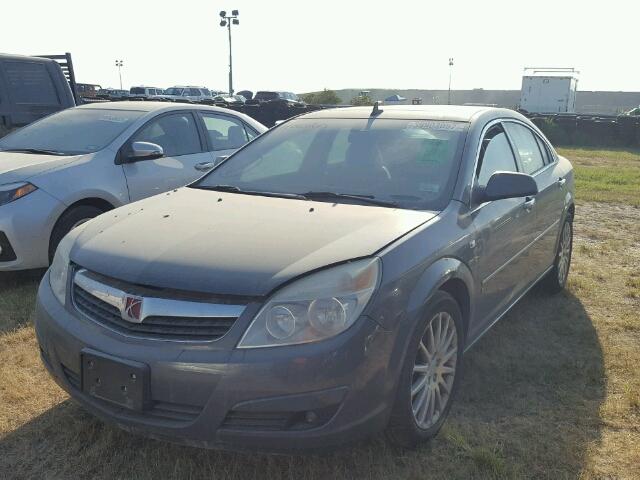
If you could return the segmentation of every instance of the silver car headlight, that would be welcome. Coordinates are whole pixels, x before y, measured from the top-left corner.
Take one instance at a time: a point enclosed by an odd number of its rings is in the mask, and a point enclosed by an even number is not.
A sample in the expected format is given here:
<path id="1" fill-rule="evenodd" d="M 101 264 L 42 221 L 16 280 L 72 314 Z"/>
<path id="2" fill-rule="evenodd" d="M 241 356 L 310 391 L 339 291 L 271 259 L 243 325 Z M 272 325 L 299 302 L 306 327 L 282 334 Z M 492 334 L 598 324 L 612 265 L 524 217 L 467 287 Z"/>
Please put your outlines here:
<path id="1" fill-rule="evenodd" d="M 3 205 L 9 203 L 29 194 L 38 189 L 29 182 L 18 182 L 16 183 L 6 184 L 0 185 L 0 205 Z"/>
<path id="2" fill-rule="evenodd" d="M 65 305 L 66 295 L 66 290 L 68 282 L 68 276 L 70 268 L 70 261 L 69 257 L 71 249 L 75 241 L 88 222 L 85 222 L 72 230 L 62 239 L 58 246 L 49 269 L 49 279 L 51 288 L 54 294 L 61 304 Z"/>
<path id="3" fill-rule="evenodd" d="M 349 328 L 357 319 L 367 304 L 378 284 L 381 268 L 379 258 L 369 258 L 340 265 L 308 275 L 281 289 L 272 296 L 258 313 L 239 342 L 238 348 L 250 348 L 280 346 L 315 342 L 335 336 Z"/>

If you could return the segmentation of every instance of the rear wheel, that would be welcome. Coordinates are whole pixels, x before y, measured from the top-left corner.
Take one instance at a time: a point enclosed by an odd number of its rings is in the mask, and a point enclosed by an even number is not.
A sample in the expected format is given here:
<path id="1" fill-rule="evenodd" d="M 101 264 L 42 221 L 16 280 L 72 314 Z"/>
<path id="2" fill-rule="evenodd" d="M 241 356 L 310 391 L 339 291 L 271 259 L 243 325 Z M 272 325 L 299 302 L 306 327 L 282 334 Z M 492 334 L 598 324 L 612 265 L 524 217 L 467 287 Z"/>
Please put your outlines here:
<path id="1" fill-rule="evenodd" d="M 49 253 L 49 262 L 52 262 L 56 250 L 62 238 L 74 228 L 82 224 L 103 213 L 105 211 L 97 207 L 86 205 L 82 205 L 73 208 L 63 214 L 58 220 L 54 228 L 50 238 Z"/>
<path id="2" fill-rule="evenodd" d="M 550 293 L 557 293 L 564 289 L 566 285 L 571 262 L 573 237 L 572 216 L 568 215 L 564 222 L 559 241 L 553 267 L 546 277 L 544 281 L 545 286 Z"/>
<path id="3" fill-rule="evenodd" d="M 435 436 L 446 419 L 461 376 L 463 341 L 462 316 L 459 306 L 452 296 L 444 292 L 436 292 L 427 314 L 417 327 L 410 343 L 398 386 L 397 395 L 386 433 L 392 442 L 402 447 L 412 447 Z"/>

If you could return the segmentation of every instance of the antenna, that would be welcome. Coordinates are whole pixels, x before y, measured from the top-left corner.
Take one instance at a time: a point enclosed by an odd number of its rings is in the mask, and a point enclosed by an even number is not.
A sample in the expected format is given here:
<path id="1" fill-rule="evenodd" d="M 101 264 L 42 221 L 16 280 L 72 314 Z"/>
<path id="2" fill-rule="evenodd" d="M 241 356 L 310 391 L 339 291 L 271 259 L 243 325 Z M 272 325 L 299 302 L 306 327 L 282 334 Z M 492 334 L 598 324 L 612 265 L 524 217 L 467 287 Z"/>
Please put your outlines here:
<path id="1" fill-rule="evenodd" d="M 379 108 L 380 102 L 381 101 L 376 101 L 373 106 L 373 107 L 372 111 L 370 115 L 371 117 L 376 116 L 383 112 L 383 110 Z"/>

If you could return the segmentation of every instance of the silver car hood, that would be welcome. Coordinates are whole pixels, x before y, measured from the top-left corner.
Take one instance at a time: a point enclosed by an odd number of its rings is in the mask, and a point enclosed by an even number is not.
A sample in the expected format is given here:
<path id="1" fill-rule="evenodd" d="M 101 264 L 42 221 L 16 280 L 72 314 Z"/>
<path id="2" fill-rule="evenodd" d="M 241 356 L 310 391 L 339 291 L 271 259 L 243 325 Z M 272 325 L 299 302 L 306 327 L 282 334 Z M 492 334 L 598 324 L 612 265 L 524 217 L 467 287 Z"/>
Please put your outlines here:
<path id="1" fill-rule="evenodd" d="M 69 156 L 44 155 L 13 152 L 4 152 L 0 151 L 0 184 L 12 183 L 26 180 L 33 176 L 67 164 L 76 160 L 81 157 L 77 155 Z"/>
<path id="2" fill-rule="evenodd" d="M 284 282 L 310 271 L 336 263 L 373 254 L 406 233 L 434 217 L 437 213 L 378 207 L 265 197 L 184 188 L 125 206 L 100 216 L 88 223 L 78 238 L 71 252 L 71 260 L 81 266 L 102 274 L 133 283 L 158 287 L 220 294 L 258 296 L 266 295 Z"/>

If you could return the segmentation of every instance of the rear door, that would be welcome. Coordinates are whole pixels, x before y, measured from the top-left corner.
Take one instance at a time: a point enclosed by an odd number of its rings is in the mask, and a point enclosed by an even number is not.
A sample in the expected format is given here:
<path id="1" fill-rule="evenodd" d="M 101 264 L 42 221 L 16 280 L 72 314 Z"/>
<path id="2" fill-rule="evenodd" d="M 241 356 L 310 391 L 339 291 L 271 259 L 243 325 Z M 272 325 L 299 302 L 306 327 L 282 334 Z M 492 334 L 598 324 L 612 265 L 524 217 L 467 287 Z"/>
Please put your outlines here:
<path id="1" fill-rule="evenodd" d="M 533 226 L 534 238 L 528 253 L 528 260 L 530 268 L 529 280 L 533 281 L 538 278 L 553 262 L 555 255 L 555 242 L 559 233 L 560 224 L 564 203 L 565 182 L 555 157 L 541 137 L 530 128 L 520 123 L 510 122 L 505 122 L 505 127 L 514 145 L 521 170 L 525 173 L 532 175 L 536 181 L 538 188 L 538 193 L 535 198 L 535 222 Z"/>
<path id="2" fill-rule="evenodd" d="M 477 305 L 478 321 L 469 333 L 472 338 L 486 329 L 492 321 L 506 309 L 527 284 L 522 275 L 523 267 L 523 255 L 532 239 L 532 226 L 535 220 L 535 215 L 528 206 L 525 198 L 512 198 L 493 201 L 474 206 L 471 214 L 477 234 L 475 249 L 475 264 L 474 273 L 481 287 L 481 294 Z M 485 185 L 493 173 L 500 171 L 518 172 L 518 168 L 514 152 L 504 129 L 500 123 L 496 123 L 487 130 L 481 143 L 474 183 L 478 185 Z"/>
<path id="3" fill-rule="evenodd" d="M 214 112 L 200 111 L 199 114 L 202 121 L 207 149 L 211 155 L 211 161 L 215 161 L 219 156 L 228 156 L 247 143 L 250 139 L 254 137 L 255 133 L 239 119 L 233 116 Z M 213 167 L 213 164 L 208 166 L 202 165 L 195 166 L 201 173 L 206 171 Z"/>
<path id="4" fill-rule="evenodd" d="M 201 172 L 195 169 L 196 164 L 211 162 L 211 154 L 206 151 L 204 142 L 195 117 L 191 111 L 182 111 L 159 115 L 151 120 L 135 133 L 121 149 L 122 157 L 126 158 L 134 141 L 150 142 L 161 146 L 165 153 L 164 157 L 152 160 L 144 160 L 131 163 L 124 163 L 123 167 L 129 190 L 130 200 L 133 201 L 186 185 L 200 176 Z"/>

